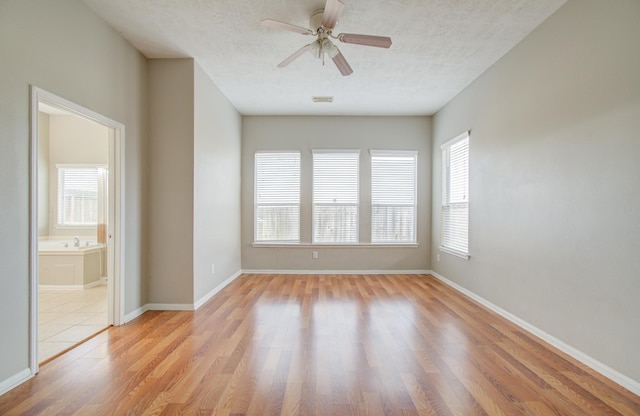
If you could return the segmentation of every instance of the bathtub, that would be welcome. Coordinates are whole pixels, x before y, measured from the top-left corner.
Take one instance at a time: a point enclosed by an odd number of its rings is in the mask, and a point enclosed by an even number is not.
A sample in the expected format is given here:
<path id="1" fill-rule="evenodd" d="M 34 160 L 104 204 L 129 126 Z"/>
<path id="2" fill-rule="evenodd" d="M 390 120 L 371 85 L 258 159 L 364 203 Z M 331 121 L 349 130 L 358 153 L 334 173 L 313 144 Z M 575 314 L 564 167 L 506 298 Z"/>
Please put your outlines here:
<path id="1" fill-rule="evenodd" d="M 104 273 L 105 255 L 105 245 L 97 242 L 81 239 L 79 247 L 75 247 L 72 240 L 41 240 L 38 244 L 39 278 L 39 286 L 44 287 L 53 287 L 69 289 L 80 289 L 92 287 L 100 284 Z"/>

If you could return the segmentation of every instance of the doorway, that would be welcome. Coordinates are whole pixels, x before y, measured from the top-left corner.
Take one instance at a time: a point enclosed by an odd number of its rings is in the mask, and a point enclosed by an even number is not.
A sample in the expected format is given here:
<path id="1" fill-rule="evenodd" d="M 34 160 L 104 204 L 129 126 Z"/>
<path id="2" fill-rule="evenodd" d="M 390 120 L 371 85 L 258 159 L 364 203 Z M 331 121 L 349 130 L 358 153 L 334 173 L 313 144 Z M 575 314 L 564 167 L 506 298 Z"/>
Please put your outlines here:
<path id="1" fill-rule="evenodd" d="M 30 364 L 35 374 L 39 365 L 75 346 L 111 325 L 121 325 L 123 317 L 121 269 L 123 262 L 120 239 L 122 228 L 121 208 L 122 204 L 121 168 L 124 128 L 121 124 L 41 89 L 32 86 L 31 103 L 31 213 L 30 257 L 31 281 Z"/>

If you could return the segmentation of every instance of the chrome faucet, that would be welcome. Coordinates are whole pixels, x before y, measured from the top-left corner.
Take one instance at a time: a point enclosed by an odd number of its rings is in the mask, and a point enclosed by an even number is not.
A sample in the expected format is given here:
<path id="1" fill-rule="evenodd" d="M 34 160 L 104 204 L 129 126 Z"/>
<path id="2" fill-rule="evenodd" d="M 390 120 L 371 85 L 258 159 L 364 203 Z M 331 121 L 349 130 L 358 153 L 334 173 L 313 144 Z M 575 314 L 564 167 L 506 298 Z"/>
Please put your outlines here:
<path id="1" fill-rule="evenodd" d="M 80 245 L 80 240 L 79 236 L 75 236 L 73 240 L 73 243 L 74 247 L 79 247 Z"/>

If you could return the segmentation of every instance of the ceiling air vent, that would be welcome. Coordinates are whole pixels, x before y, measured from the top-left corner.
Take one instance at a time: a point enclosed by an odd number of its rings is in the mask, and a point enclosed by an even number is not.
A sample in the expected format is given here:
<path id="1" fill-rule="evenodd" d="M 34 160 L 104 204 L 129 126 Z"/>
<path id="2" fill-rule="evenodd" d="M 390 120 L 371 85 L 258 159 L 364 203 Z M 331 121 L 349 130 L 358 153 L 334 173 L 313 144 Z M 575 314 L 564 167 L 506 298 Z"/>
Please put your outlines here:
<path id="1" fill-rule="evenodd" d="M 329 103 L 333 102 L 333 97 L 331 96 L 314 96 L 313 95 L 312 100 L 314 103 Z"/>

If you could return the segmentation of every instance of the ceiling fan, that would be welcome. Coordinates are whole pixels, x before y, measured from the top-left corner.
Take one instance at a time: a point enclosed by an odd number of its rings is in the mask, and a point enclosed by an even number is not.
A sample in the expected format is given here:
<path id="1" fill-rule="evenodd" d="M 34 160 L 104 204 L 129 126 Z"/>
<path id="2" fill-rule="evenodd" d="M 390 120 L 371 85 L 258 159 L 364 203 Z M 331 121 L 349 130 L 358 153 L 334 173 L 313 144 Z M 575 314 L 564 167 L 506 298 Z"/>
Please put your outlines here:
<path id="1" fill-rule="evenodd" d="M 389 37 L 342 33 L 334 36 L 332 32 L 345 6 L 340 0 L 326 0 L 325 8 L 315 12 L 311 15 L 309 23 L 311 29 L 271 19 L 262 20 L 262 26 L 279 30 L 292 32 L 316 37 L 316 40 L 302 47 L 279 64 L 279 68 L 285 67 L 308 51 L 318 58 L 324 60 L 325 55 L 331 58 L 342 75 L 347 76 L 354 72 L 340 51 L 331 39 L 336 39 L 344 43 L 354 44 L 384 48 L 389 48 L 392 43 Z"/>

